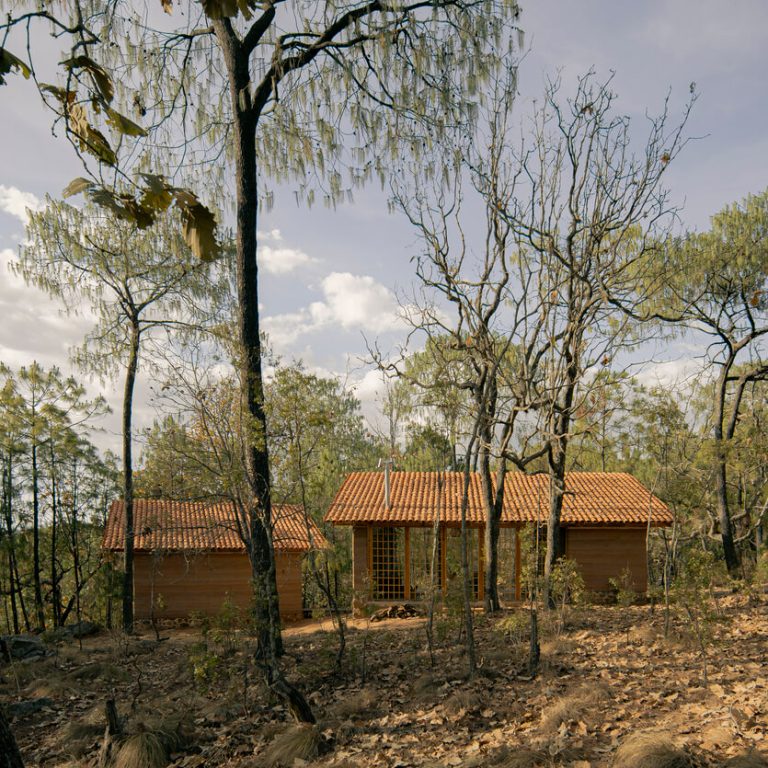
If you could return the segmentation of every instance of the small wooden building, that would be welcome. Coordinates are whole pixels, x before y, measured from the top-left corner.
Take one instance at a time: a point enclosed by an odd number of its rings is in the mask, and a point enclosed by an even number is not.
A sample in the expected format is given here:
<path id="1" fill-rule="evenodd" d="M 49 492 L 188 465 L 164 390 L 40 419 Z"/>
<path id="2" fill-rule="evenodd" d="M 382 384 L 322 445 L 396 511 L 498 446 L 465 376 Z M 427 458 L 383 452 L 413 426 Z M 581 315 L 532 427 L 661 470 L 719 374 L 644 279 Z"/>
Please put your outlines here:
<path id="1" fill-rule="evenodd" d="M 137 619 L 187 617 L 192 614 L 216 615 L 227 601 L 246 610 L 252 602 L 253 592 L 250 563 L 238 531 L 234 506 L 228 502 L 210 503 L 137 498 L 134 502 L 134 614 Z M 273 537 L 276 557 L 277 585 L 281 618 L 294 621 L 303 617 L 302 561 L 310 546 L 321 548 L 329 546 L 316 525 L 308 519 L 300 506 L 280 505 L 273 508 Z M 103 550 L 116 553 L 124 550 L 124 526 L 123 501 L 113 501 L 109 512 L 102 544 Z"/>
<path id="2" fill-rule="evenodd" d="M 418 600 L 429 594 L 435 520 L 439 516 L 439 536 L 436 549 L 440 589 L 445 596 L 460 576 L 460 528 L 464 475 L 457 472 L 356 472 L 348 476 L 337 493 L 324 519 L 329 523 L 352 526 L 353 586 L 355 594 L 378 602 Z M 647 536 L 648 528 L 672 524 L 670 509 L 628 473 L 571 472 L 567 476 L 562 518 L 561 554 L 577 563 L 588 591 L 603 592 L 610 590 L 609 580 L 628 572 L 635 590 L 643 593 L 647 588 Z M 549 508 L 549 476 L 513 472 L 506 475 L 499 545 L 499 596 L 506 604 L 520 601 L 521 529 L 529 525 L 535 536 L 538 529 L 541 553 L 545 546 L 544 528 Z M 469 556 L 475 600 L 484 599 L 484 512 L 479 474 L 471 474 L 467 514 L 470 538 Z"/>

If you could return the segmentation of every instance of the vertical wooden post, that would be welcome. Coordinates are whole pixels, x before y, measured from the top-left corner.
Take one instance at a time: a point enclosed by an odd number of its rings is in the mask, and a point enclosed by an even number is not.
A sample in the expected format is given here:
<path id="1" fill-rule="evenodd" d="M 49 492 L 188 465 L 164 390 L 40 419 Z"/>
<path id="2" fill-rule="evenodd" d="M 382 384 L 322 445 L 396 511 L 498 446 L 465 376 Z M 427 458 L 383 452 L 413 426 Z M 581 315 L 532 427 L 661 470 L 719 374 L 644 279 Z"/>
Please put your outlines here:
<path id="1" fill-rule="evenodd" d="M 372 526 L 369 524 L 366 528 L 367 532 L 367 565 L 368 585 L 369 599 L 373 599 L 374 589 L 373 558 L 373 535 Z"/>
<path id="2" fill-rule="evenodd" d="M 521 598 L 521 554 L 520 533 L 520 529 L 518 526 L 515 530 L 515 598 L 516 602 L 520 602 Z"/>
<path id="3" fill-rule="evenodd" d="M 441 552 L 440 557 L 441 561 L 440 566 L 440 578 L 442 598 L 444 602 L 447 588 L 447 562 L 446 558 L 447 542 L 447 526 L 443 525 L 440 531 L 441 542 L 440 549 Z"/>
<path id="4" fill-rule="evenodd" d="M 478 546 L 478 550 L 477 554 L 478 560 L 478 584 L 477 597 L 478 601 L 484 601 L 484 577 L 485 573 L 484 552 L 484 533 L 483 529 L 477 528 Z"/>
<path id="5" fill-rule="evenodd" d="M 410 561 L 410 526 L 404 526 L 404 555 L 405 559 L 404 576 L 404 600 L 411 600 L 411 584 Z"/>

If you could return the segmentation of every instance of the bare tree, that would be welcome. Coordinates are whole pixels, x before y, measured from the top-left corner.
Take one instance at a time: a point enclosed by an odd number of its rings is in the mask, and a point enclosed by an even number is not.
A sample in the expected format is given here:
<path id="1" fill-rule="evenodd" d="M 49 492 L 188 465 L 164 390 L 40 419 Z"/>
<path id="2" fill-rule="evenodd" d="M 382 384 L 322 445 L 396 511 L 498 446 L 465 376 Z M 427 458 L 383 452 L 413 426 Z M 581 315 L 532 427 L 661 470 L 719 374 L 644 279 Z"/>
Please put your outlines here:
<path id="1" fill-rule="evenodd" d="M 579 78 L 574 95 L 564 99 L 559 80 L 547 87 L 542 107 L 536 112 L 530 145 L 514 153 L 518 165 L 511 204 L 502 211 L 517 246 L 540 265 L 538 291 L 546 321 L 545 373 L 539 380 L 540 426 L 543 431 L 550 482 L 543 598 L 549 603 L 549 585 L 555 561 L 561 551 L 560 522 L 564 498 L 568 443 L 572 433 L 574 415 L 579 407 L 592 371 L 611 363 L 632 331 L 629 315 L 617 311 L 617 306 L 630 307 L 641 303 L 646 277 L 651 274 L 658 241 L 677 213 L 662 184 L 663 174 L 686 143 L 683 132 L 695 96 L 685 105 L 681 119 L 671 126 L 667 98 L 660 114 L 652 119 L 641 153 L 633 153 L 629 117 L 615 113 L 611 78 L 600 82 L 591 71 Z"/>

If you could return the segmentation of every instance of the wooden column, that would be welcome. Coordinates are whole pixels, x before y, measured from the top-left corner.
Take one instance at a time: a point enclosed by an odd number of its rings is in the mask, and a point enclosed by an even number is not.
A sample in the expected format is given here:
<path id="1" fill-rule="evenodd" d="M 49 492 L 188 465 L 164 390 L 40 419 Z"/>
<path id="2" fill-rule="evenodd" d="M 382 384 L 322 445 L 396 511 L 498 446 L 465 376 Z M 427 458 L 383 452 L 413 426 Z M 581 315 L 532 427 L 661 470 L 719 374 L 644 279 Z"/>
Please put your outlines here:
<path id="1" fill-rule="evenodd" d="M 439 536 L 440 534 L 440 581 L 443 600 L 445 599 L 447 588 L 447 564 L 446 560 L 447 538 L 447 526 L 443 525 L 440 529 Z"/>
<path id="2" fill-rule="evenodd" d="M 477 598 L 479 602 L 484 600 L 484 534 L 483 529 L 477 529 L 478 547 L 477 557 L 478 559 L 478 589 Z"/>
<path id="3" fill-rule="evenodd" d="M 410 561 L 410 526 L 404 526 L 404 557 L 405 561 L 404 566 L 404 600 L 411 600 L 411 584 Z"/>
<path id="4" fill-rule="evenodd" d="M 367 544 L 367 569 L 368 591 L 369 598 L 373 598 L 373 590 L 374 586 L 373 581 L 373 556 L 372 552 L 373 544 L 373 539 L 372 526 L 366 526 Z"/>
<path id="5" fill-rule="evenodd" d="M 518 603 L 521 599 L 521 554 L 520 533 L 520 529 L 519 527 L 515 529 L 515 598 Z"/>

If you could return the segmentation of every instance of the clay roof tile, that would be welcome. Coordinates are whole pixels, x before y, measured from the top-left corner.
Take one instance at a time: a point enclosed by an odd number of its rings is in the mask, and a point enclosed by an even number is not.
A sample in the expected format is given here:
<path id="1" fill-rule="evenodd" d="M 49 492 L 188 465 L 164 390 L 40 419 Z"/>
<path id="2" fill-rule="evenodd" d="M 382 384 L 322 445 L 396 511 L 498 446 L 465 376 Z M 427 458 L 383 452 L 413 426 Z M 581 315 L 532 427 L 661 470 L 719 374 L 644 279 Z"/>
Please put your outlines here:
<path id="1" fill-rule="evenodd" d="M 179 501 L 159 499 L 135 499 L 134 504 L 134 547 L 136 551 L 186 551 L 193 550 L 244 551 L 244 545 L 238 531 L 238 521 L 234 505 L 230 502 Z M 314 522 L 306 517 L 300 505 L 274 505 L 273 510 L 273 538 L 276 551 L 308 551 L 310 543 L 319 548 L 326 548 L 329 544 Z M 111 503 L 102 541 L 102 549 L 120 552 L 124 547 L 124 508 L 122 499 Z"/>
<path id="2" fill-rule="evenodd" d="M 330 506 L 324 520 L 336 524 L 346 524 L 383 522 L 415 525 L 433 523 L 439 508 L 441 520 L 450 524 L 460 522 L 465 477 L 462 472 L 390 472 L 390 509 L 384 502 L 384 472 L 355 472 L 347 476 Z M 664 526 L 672 523 L 672 514 L 668 507 L 629 473 L 570 472 L 566 477 L 566 488 L 561 519 L 563 525 L 601 524 L 606 525 L 641 525 Z M 546 522 L 549 500 L 549 477 L 543 474 L 529 475 L 517 471 L 506 474 L 502 523 Z M 471 473 L 469 485 L 467 519 L 470 524 L 481 524 L 485 519 L 479 473 Z"/>

